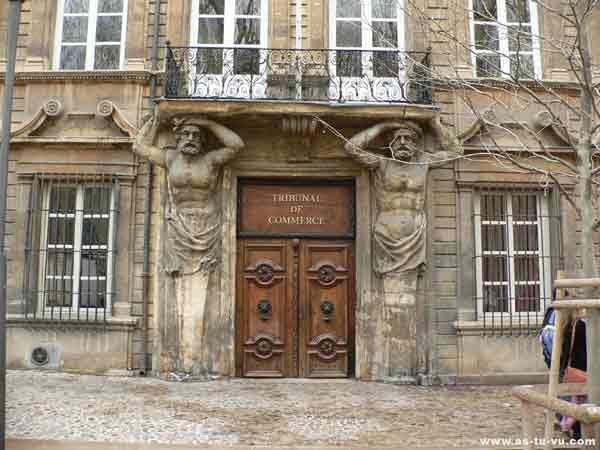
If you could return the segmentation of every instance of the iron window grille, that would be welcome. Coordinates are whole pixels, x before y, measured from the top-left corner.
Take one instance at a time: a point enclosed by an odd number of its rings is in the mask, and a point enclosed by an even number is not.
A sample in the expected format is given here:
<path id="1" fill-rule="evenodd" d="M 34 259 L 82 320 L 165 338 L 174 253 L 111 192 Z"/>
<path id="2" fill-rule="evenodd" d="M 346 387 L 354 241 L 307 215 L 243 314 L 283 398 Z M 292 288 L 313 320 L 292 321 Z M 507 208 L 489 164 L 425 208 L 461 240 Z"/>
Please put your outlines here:
<path id="1" fill-rule="evenodd" d="M 109 315 L 116 296 L 114 281 L 116 254 L 116 238 L 118 211 L 118 180 L 110 176 L 47 178 L 40 176 L 35 179 L 31 194 L 28 218 L 28 240 L 31 244 L 26 248 L 25 273 L 26 315 L 33 318 L 59 320 L 105 321 Z"/>
<path id="2" fill-rule="evenodd" d="M 542 319 L 547 305 L 552 301 L 552 274 L 561 268 L 560 247 L 560 217 L 557 213 L 555 197 L 533 190 L 490 190 L 476 191 L 474 198 L 476 300 L 478 319 L 484 322 L 484 328 L 489 331 L 514 332 L 535 329 L 535 325 Z"/>

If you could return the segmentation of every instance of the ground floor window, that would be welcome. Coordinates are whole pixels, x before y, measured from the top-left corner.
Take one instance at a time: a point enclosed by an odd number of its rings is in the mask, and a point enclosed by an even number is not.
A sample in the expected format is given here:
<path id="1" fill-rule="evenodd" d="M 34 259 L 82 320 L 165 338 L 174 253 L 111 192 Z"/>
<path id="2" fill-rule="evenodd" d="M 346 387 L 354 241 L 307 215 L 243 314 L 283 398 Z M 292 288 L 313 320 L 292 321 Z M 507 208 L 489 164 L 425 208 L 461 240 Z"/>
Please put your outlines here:
<path id="1" fill-rule="evenodd" d="M 31 193 L 38 198 L 32 200 L 32 209 L 28 226 L 31 234 L 38 234 L 37 239 L 32 235 L 32 241 L 36 243 L 27 261 L 31 268 L 37 267 L 37 278 L 29 273 L 28 285 L 34 288 L 31 297 L 33 304 L 28 306 L 29 311 L 38 316 L 55 319 L 81 319 L 96 320 L 105 318 L 110 308 L 114 293 L 112 276 L 114 271 L 117 206 L 117 181 L 103 178 L 91 180 L 40 180 L 37 194 Z"/>
<path id="2" fill-rule="evenodd" d="M 550 243 L 550 220 L 548 196 L 540 192 L 530 191 L 505 191 L 494 190 L 476 192 L 474 199 L 476 290 L 478 317 L 497 316 L 511 318 L 534 314 L 543 314 L 546 303 L 551 302 L 552 261 Z"/>

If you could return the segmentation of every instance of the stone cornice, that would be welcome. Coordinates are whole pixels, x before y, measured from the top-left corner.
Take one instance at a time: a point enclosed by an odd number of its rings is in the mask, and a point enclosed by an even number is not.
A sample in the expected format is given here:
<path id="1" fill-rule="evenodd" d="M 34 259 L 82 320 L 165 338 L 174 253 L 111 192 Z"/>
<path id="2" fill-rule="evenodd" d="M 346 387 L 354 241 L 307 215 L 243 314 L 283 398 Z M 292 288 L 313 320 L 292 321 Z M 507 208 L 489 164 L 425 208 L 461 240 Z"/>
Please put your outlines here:
<path id="1" fill-rule="evenodd" d="M 457 78 L 453 79 L 433 79 L 434 95 L 436 87 L 443 87 L 445 93 L 449 87 L 456 88 L 457 84 L 476 85 L 484 87 L 503 88 L 509 87 L 512 89 L 518 85 L 508 79 L 494 78 Z M 577 91 L 582 88 L 577 82 L 545 80 L 520 80 L 519 83 L 525 87 L 535 90 L 540 89 L 566 90 Z"/>
<path id="2" fill-rule="evenodd" d="M 126 82 L 149 83 L 153 75 L 151 71 L 41 71 L 37 72 L 16 72 L 16 83 L 35 82 L 63 82 L 67 81 L 78 82 L 94 81 L 107 82 Z M 0 72 L 0 81 L 4 82 L 5 72 Z"/>

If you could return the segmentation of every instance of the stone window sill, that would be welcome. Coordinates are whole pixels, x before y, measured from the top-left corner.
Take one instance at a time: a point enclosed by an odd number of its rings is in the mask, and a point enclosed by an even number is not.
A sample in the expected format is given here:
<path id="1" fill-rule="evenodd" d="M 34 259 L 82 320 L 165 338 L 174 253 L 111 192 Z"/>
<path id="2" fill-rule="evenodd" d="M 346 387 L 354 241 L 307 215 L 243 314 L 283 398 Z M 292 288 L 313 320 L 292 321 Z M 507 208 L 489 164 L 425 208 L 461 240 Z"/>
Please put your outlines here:
<path id="1" fill-rule="evenodd" d="M 493 326 L 491 319 L 472 321 L 454 321 L 453 326 L 459 336 L 466 335 L 480 335 L 490 333 L 491 331 L 498 332 L 502 331 L 503 335 L 509 336 L 512 331 L 516 336 L 518 332 L 531 334 L 540 328 L 544 317 L 534 318 L 523 318 L 519 321 L 518 317 L 511 320 L 506 318 L 502 323 L 498 318 L 494 319 Z"/>
<path id="2" fill-rule="evenodd" d="M 114 331 L 123 330 L 131 330 L 137 328 L 139 319 L 132 317 L 107 317 L 106 320 L 98 321 L 70 319 L 72 320 L 56 320 L 26 317 L 22 315 L 14 314 L 7 315 L 7 327 L 44 328 L 68 328 L 89 329 Z"/>

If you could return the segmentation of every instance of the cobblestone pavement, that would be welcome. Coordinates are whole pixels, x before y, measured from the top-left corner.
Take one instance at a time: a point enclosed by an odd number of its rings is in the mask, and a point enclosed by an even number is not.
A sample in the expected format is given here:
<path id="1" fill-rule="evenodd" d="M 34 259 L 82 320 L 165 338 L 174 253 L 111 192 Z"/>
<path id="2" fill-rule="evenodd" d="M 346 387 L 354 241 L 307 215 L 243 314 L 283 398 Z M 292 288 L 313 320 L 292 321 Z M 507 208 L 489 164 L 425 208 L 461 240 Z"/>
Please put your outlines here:
<path id="1" fill-rule="evenodd" d="M 150 378 L 107 377 L 30 371 L 8 371 L 7 433 L 9 438 L 178 444 L 192 444 L 306 446 L 401 446 L 405 448 L 424 447 L 483 447 L 480 438 L 520 438 L 520 403 L 511 396 L 509 387 L 465 386 L 431 387 L 404 386 L 349 380 L 316 381 L 260 380 L 234 380 L 174 383 Z M 538 412 L 539 426 L 543 416 Z"/>

